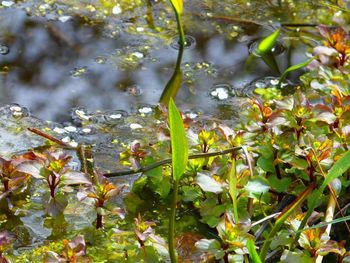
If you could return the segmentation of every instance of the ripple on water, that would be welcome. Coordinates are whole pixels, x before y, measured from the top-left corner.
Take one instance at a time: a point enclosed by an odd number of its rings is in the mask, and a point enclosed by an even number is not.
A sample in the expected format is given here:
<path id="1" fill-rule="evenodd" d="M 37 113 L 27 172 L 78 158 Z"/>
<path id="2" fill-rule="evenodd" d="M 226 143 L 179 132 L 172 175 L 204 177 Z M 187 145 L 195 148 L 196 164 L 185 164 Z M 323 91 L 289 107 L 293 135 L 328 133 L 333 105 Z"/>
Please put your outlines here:
<path id="1" fill-rule="evenodd" d="M 257 54 L 257 48 L 262 39 L 263 38 L 259 38 L 254 40 L 248 44 L 248 49 L 249 53 L 259 57 L 260 55 Z M 275 46 L 272 48 L 271 52 L 276 55 L 282 54 L 285 50 L 285 48 L 283 44 L 281 42 L 277 41 Z"/>
<path id="2" fill-rule="evenodd" d="M 185 38 L 185 43 L 184 48 L 187 49 L 192 49 L 196 46 L 196 42 L 195 38 L 189 35 L 186 35 Z M 171 44 L 169 45 L 174 49 L 178 50 L 180 49 L 179 38 L 178 36 L 175 36 L 173 39 Z"/>

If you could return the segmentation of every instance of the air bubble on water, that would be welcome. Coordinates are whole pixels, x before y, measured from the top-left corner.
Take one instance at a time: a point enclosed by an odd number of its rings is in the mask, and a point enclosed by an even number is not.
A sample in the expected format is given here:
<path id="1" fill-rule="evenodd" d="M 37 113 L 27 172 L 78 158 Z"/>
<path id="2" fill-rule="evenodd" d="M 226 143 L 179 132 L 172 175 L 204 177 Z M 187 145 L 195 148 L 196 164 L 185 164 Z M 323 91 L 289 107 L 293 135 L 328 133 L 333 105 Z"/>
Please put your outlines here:
<path id="1" fill-rule="evenodd" d="M 270 81 L 271 85 L 276 86 L 278 85 L 279 81 L 279 79 L 273 79 L 271 80 Z"/>
<path id="2" fill-rule="evenodd" d="M 139 108 L 138 111 L 139 113 L 144 114 L 148 114 L 152 112 L 154 110 L 150 107 L 141 107 L 143 108 Z"/>
<path id="3" fill-rule="evenodd" d="M 73 17 L 70 16 L 62 16 L 57 19 L 63 23 L 67 22 L 68 21 Z"/>
<path id="4" fill-rule="evenodd" d="M 133 52 L 131 55 L 139 59 L 140 59 L 144 57 L 144 54 L 140 52 Z"/>
<path id="5" fill-rule="evenodd" d="M 94 61 L 99 64 L 105 64 L 107 60 L 107 58 L 102 56 L 97 56 L 99 57 L 96 57 Z"/>
<path id="6" fill-rule="evenodd" d="M 122 11 L 122 10 L 119 4 L 115 6 L 114 6 L 112 10 L 112 14 L 115 14 L 116 15 L 121 13 Z"/>
<path id="7" fill-rule="evenodd" d="M 257 52 L 257 50 L 258 46 L 262 39 L 257 39 L 248 44 L 248 49 L 249 53 L 259 57 L 260 56 Z M 271 52 L 276 55 L 278 55 L 284 52 L 285 50 L 285 48 L 281 42 L 277 41 L 275 46 L 271 49 Z"/>
<path id="8" fill-rule="evenodd" d="M 70 75 L 73 77 L 77 78 L 86 73 L 87 73 L 87 68 L 85 65 L 84 67 L 74 68 L 74 69 L 70 71 Z"/>
<path id="9" fill-rule="evenodd" d="M 108 118 L 113 119 L 121 119 L 122 118 L 122 114 L 113 114 L 108 116 L 110 117 Z"/>
<path id="10" fill-rule="evenodd" d="M 130 128 L 134 130 L 137 129 L 141 129 L 144 127 L 142 125 L 135 123 L 131 123 L 130 126 Z"/>
<path id="11" fill-rule="evenodd" d="M 4 45 L 1 45 L 0 43 L 0 54 L 3 55 L 7 55 L 10 51 L 9 47 L 8 47 Z"/>
<path id="12" fill-rule="evenodd" d="M 64 127 L 64 131 L 65 130 L 68 132 L 77 132 L 77 128 L 73 126 L 68 126 Z"/>
<path id="13" fill-rule="evenodd" d="M 138 32 L 143 32 L 144 30 L 144 28 L 142 27 L 137 27 L 136 30 Z"/>
<path id="14" fill-rule="evenodd" d="M 2 3 L 1 4 L 6 7 L 11 7 L 14 3 L 14 1 L 2 1 Z"/>
<path id="15" fill-rule="evenodd" d="M 220 100 L 225 100 L 229 98 L 229 94 L 231 93 L 232 87 L 230 85 L 226 84 L 217 84 L 211 89 L 210 94 L 213 97 Z"/>
<path id="16" fill-rule="evenodd" d="M 27 109 L 16 104 L 14 104 L 10 106 L 10 109 L 9 107 L 11 113 L 14 118 L 18 118 L 25 117 L 29 116 L 29 113 Z"/>
<path id="17" fill-rule="evenodd" d="M 58 127 L 55 127 L 53 130 L 53 132 L 60 134 L 63 134 L 67 132 L 66 130 Z"/>
<path id="18" fill-rule="evenodd" d="M 92 132 L 92 129 L 90 128 L 84 128 L 81 130 L 82 132 L 87 134 Z"/>

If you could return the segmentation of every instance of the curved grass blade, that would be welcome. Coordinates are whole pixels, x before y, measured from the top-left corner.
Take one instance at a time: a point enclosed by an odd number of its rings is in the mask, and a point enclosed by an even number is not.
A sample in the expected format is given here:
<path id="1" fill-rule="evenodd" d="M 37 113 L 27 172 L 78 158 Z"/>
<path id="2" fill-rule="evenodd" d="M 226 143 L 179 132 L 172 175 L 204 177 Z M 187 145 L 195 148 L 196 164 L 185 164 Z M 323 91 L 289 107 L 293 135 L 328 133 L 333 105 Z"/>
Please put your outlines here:
<path id="1" fill-rule="evenodd" d="M 253 263 L 262 263 L 262 262 L 255 248 L 255 244 L 253 240 L 252 239 L 248 239 L 247 242 L 247 248 L 249 252 L 249 255 Z"/>
<path id="2" fill-rule="evenodd" d="M 350 168 L 350 151 L 347 151 L 332 167 L 327 174 L 322 184 L 318 190 L 313 192 L 309 206 L 308 210 L 298 229 L 297 235 L 296 236 L 294 240 L 295 244 L 298 240 L 300 236 L 301 232 L 304 228 L 308 219 L 316 206 L 317 202 L 325 189 L 330 182 L 336 178 L 340 177 L 340 176 Z"/>
<path id="3" fill-rule="evenodd" d="M 280 87 L 282 82 L 284 81 L 287 76 L 290 72 L 295 71 L 307 66 L 307 65 L 316 58 L 313 57 L 303 62 L 299 63 L 295 65 L 293 65 L 286 69 L 281 76 L 278 85 L 278 87 Z"/>
<path id="4" fill-rule="evenodd" d="M 188 161 L 188 145 L 182 119 L 180 113 L 177 108 L 172 98 L 170 98 L 169 105 L 169 116 L 170 134 L 171 138 L 172 156 L 172 163 L 173 177 L 175 181 L 179 180 L 184 172 Z"/>
<path id="5" fill-rule="evenodd" d="M 257 55 L 264 55 L 269 52 L 271 52 L 272 49 L 275 45 L 280 34 L 280 29 L 277 29 L 277 30 L 268 36 L 263 39 L 258 45 L 256 52 L 257 52 Z"/>
<path id="6" fill-rule="evenodd" d="M 264 243 L 259 255 L 262 261 L 264 261 L 266 257 L 271 243 L 274 237 L 282 226 L 285 221 L 292 213 L 296 208 L 300 206 L 309 195 L 312 191 L 314 189 L 314 185 L 312 184 L 311 184 L 304 190 L 292 204 L 285 208 L 279 216 L 274 225 L 267 238 Z"/>

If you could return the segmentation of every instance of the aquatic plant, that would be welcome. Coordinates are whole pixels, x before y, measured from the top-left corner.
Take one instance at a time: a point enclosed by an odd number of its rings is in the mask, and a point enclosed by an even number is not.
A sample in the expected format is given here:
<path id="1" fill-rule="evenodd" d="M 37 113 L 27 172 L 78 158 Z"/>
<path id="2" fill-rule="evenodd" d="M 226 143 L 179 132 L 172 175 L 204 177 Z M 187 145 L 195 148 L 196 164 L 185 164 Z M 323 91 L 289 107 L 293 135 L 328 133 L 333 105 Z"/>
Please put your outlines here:
<path id="1" fill-rule="evenodd" d="M 49 149 L 42 153 L 32 152 L 27 153 L 26 156 L 30 156 L 31 162 L 27 162 L 20 166 L 20 171 L 29 174 L 35 178 L 45 180 L 49 189 L 50 195 L 50 200 L 49 200 L 47 210 L 50 215 L 56 215 L 63 211 L 64 207 L 67 205 L 66 200 L 63 194 L 59 192 L 61 185 L 74 185 L 85 184 L 90 185 L 91 181 L 87 179 L 86 175 L 80 172 L 74 171 L 67 167 L 67 165 L 70 161 L 73 158 L 59 149 Z"/>
<path id="2" fill-rule="evenodd" d="M 183 12 L 183 0 L 169 0 L 172 6 L 175 13 L 176 18 L 179 37 L 179 43 L 182 48 L 186 43 L 185 35 L 183 27 L 182 20 L 181 16 Z"/>
<path id="3" fill-rule="evenodd" d="M 172 164 L 173 186 L 172 201 L 171 206 L 171 210 L 169 218 L 169 231 L 168 235 L 169 251 L 171 262 L 175 263 L 177 260 L 174 241 L 175 242 L 174 236 L 175 230 L 175 222 L 176 208 L 178 200 L 178 194 L 179 182 L 186 168 L 188 160 L 188 145 L 184 128 L 182 118 L 173 100 L 174 99 L 170 99 L 168 108 L 169 114 L 169 124 L 171 140 L 172 154 Z"/>
<path id="4" fill-rule="evenodd" d="M 108 181 L 108 179 L 102 176 L 97 174 L 96 176 L 97 178 L 96 183 L 91 185 L 84 189 L 79 191 L 77 195 L 79 200 L 81 201 L 87 198 L 93 199 L 96 210 L 97 215 L 96 220 L 96 229 L 103 228 L 103 216 L 107 214 L 108 211 L 112 213 L 117 214 L 124 219 L 124 214 L 123 210 L 117 207 L 113 207 L 107 206 L 107 202 L 112 198 L 118 195 L 123 189 L 123 187 L 119 187 Z"/>

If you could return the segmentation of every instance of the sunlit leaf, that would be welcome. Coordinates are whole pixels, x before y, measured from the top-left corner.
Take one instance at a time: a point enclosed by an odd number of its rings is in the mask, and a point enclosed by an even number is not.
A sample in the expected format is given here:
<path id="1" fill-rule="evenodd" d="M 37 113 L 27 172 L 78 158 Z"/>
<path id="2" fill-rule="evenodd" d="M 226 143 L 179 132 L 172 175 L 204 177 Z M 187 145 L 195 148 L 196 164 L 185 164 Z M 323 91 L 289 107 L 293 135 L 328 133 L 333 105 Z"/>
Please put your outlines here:
<path id="1" fill-rule="evenodd" d="M 71 185 L 84 184 L 88 184 L 88 185 L 92 184 L 90 180 L 88 179 L 84 173 L 74 171 L 70 171 L 61 176 L 61 182 L 66 185 Z"/>
<path id="2" fill-rule="evenodd" d="M 222 192 L 222 188 L 221 184 L 216 181 L 211 177 L 203 173 L 199 173 L 196 178 L 196 183 L 201 187 L 203 191 L 207 192 L 218 193 Z"/>
<path id="3" fill-rule="evenodd" d="M 262 177 L 257 177 L 249 181 L 245 187 L 245 189 L 248 193 L 250 197 L 255 197 L 259 196 L 264 193 L 265 193 L 270 189 L 268 181 L 266 179 Z"/>
<path id="4" fill-rule="evenodd" d="M 176 106 L 173 100 L 174 99 L 170 99 L 169 106 L 169 119 L 170 131 L 172 151 L 172 164 L 173 176 L 174 180 L 179 180 L 184 172 L 187 164 L 188 158 L 188 145 L 181 115 Z"/>
<path id="5" fill-rule="evenodd" d="M 170 0 L 171 3 L 173 7 L 178 14 L 182 14 L 183 10 L 183 0 Z"/>
<path id="6" fill-rule="evenodd" d="M 279 87 L 281 86 L 281 82 L 283 82 L 289 73 L 303 68 L 307 66 L 307 65 L 316 58 L 313 57 L 303 62 L 291 66 L 284 71 L 280 78 L 278 86 Z"/>
<path id="7" fill-rule="evenodd" d="M 280 29 L 277 30 L 265 38 L 259 43 L 256 51 L 258 55 L 263 55 L 271 51 L 272 49 L 275 45 L 280 34 Z"/>

